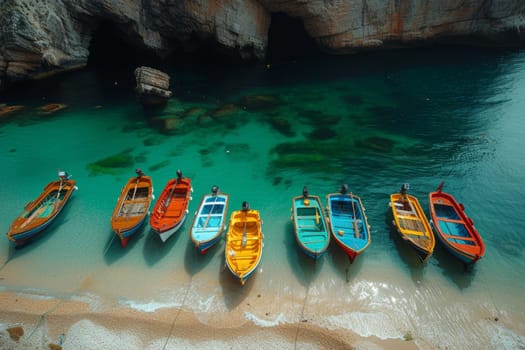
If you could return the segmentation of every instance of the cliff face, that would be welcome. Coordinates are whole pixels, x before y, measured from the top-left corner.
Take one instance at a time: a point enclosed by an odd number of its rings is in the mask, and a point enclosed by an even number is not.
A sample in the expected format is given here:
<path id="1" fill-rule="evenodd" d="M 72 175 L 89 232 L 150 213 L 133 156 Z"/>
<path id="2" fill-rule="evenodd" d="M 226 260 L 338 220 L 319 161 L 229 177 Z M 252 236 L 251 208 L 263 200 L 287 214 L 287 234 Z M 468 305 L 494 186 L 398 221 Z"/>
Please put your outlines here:
<path id="1" fill-rule="evenodd" d="M 358 0 L 351 1 L 338 0 L 260 0 L 270 12 L 282 11 L 294 17 L 302 18 L 306 32 L 316 41 L 321 49 L 336 53 L 348 53 L 368 48 L 402 46 L 419 43 L 423 41 L 445 39 L 443 38 L 462 40 L 466 43 L 472 42 L 501 45 L 516 44 L 525 40 L 525 2 L 521 0 Z"/>
<path id="2" fill-rule="evenodd" d="M 208 40 L 239 54 L 243 58 L 264 59 L 272 13 L 280 12 L 302 21 L 306 31 L 315 41 L 321 50 L 336 53 L 347 53 L 365 49 L 408 45 L 441 38 L 475 39 L 490 44 L 522 44 L 525 40 L 525 1 L 519 0 L 267 0 L 3 0 L 0 7 L 0 87 L 7 81 L 25 80 L 86 65 L 92 36 L 102 22 L 112 22 L 129 44 L 138 48 L 152 50 L 161 54 L 174 49 L 189 49 L 201 40 Z"/>

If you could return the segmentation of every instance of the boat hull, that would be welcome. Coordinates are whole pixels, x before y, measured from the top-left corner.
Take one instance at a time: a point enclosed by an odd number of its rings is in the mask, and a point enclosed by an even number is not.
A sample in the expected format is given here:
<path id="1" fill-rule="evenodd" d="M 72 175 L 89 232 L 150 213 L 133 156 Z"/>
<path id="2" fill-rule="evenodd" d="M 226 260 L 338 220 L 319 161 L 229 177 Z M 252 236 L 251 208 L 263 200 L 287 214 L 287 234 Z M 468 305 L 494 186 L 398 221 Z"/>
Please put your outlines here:
<path id="1" fill-rule="evenodd" d="M 401 194 L 397 193 L 390 196 L 390 204 L 394 220 L 393 219 L 392 223 L 400 237 L 415 251 L 420 259 L 424 262 L 432 255 L 435 245 L 435 238 L 429 223 L 423 210 L 417 198 L 410 195 L 406 195 L 407 200 L 406 207 L 402 200 Z"/>
<path id="2" fill-rule="evenodd" d="M 122 190 L 112 215 L 111 220 L 111 227 L 120 240 L 122 247 L 126 247 L 130 239 L 139 229 L 144 223 L 148 214 L 151 203 L 153 199 L 153 190 L 152 181 L 149 176 L 142 175 L 130 178 Z"/>
<path id="3" fill-rule="evenodd" d="M 308 256 L 315 260 L 317 260 L 326 252 L 330 242 L 330 235 L 327 228 L 325 218 L 319 197 L 310 195 L 308 196 L 297 196 L 292 199 L 292 220 L 294 224 L 294 231 L 297 243 L 301 250 Z"/>
<path id="4" fill-rule="evenodd" d="M 371 244 L 370 227 L 365 213 L 365 209 L 359 197 L 352 194 L 345 194 L 335 193 L 327 195 L 328 207 L 328 224 L 333 239 L 343 250 L 352 262 Z"/>
<path id="5" fill-rule="evenodd" d="M 437 191 L 429 193 L 429 204 L 433 228 L 440 243 L 446 250 L 466 265 L 472 265 L 484 256 L 485 248 L 484 243 L 479 233 L 474 226 L 472 219 L 464 212 L 464 206 L 458 202 L 452 195 L 441 191 L 442 186 L 441 184 Z"/>
<path id="6" fill-rule="evenodd" d="M 140 229 L 144 224 L 146 217 L 145 217 L 134 226 L 124 231 L 120 231 L 116 232 L 116 233 L 120 240 L 121 244 L 121 245 L 124 249 L 127 245 L 131 237 L 135 235 Z"/>
<path id="7" fill-rule="evenodd" d="M 237 278 L 242 286 L 252 276 L 260 264 L 262 257 L 263 243 L 262 222 L 258 210 L 241 210 L 239 211 L 234 211 L 231 215 L 226 235 L 225 254 L 226 265 L 234 277 Z"/>
<path id="8" fill-rule="evenodd" d="M 14 243 L 18 247 L 23 246 L 43 233 L 46 228 L 52 224 L 71 198 L 73 192 L 77 189 L 75 180 L 62 180 L 50 182 L 44 189 L 42 193 L 33 201 L 26 205 L 24 212 L 17 217 L 13 222 L 7 234 L 8 239 Z"/>
<path id="9" fill-rule="evenodd" d="M 192 187 L 190 178 L 180 178 L 170 179 L 166 185 L 153 208 L 150 218 L 150 226 L 154 232 L 158 234 L 162 242 L 165 242 L 183 226 L 188 212 L 188 207 L 191 200 Z"/>
<path id="10" fill-rule="evenodd" d="M 166 229 L 163 231 L 159 231 L 155 228 L 152 228 L 154 232 L 156 232 L 159 236 L 162 242 L 166 242 L 170 237 L 182 227 L 186 219 L 187 215 L 184 215 L 180 221 L 176 223 L 173 227 Z"/>
<path id="11" fill-rule="evenodd" d="M 203 254 L 218 242 L 226 226 L 226 216 L 228 208 L 229 195 L 221 193 L 214 195 L 212 194 L 203 196 L 198 210 L 195 215 L 190 232 L 190 237 L 193 243 L 199 250 Z"/>

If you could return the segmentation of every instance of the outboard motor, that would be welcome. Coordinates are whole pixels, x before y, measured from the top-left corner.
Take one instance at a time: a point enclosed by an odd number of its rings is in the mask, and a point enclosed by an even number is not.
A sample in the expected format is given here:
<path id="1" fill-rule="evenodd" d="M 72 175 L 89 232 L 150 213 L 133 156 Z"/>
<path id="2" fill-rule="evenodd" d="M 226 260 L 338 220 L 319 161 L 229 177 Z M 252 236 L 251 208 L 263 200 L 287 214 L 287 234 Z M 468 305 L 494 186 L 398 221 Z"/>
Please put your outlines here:
<path id="1" fill-rule="evenodd" d="M 348 190 L 348 185 L 346 184 L 344 184 L 341 186 L 340 193 L 344 195 L 345 194 L 347 194 Z"/>
<path id="2" fill-rule="evenodd" d="M 135 171 L 138 177 L 144 176 L 144 175 L 143 171 L 139 168 L 138 167 Z"/>
<path id="3" fill-rule="evenodd" d="M 249 204 L 247 201 L 243 201 L 242 206 L 242 211 L 248 211 L 250 209 Z"/>
<path id="4" fill-rule="evenodd" d="M 405 184 L 402 184 L 400 191 L 401 194 L 406 194 L 408 191 L 410 187 L 408 183 L 403 183 Z"/>
<path id="5" fill-rule="evenodd" d="M 179 180 L 182 179 L 182 172 L 179 168 L 176 172 L 177 176 Z"/>
<path id="6" fill-rule="evenodd" d="M 217 196 L 219 189 L 219 188 L 217 185 L 213 185 L 211 189 L 212 194 L 213 196 Z"/>
<path id="7" fill-rule="evenodd" d="M 302 191 L 303 197 L 307 198 L 308 196 L 309 195 L 307 186 L 304 186 L 303 189 L 303 193 Z"/>
<path id="8" fill-rule="evenodd" d="M 72 176 L 70 175 L 65 171 L 58 171 L 58 175 L 61 180 L 61 181 L 68 180 Z"/>

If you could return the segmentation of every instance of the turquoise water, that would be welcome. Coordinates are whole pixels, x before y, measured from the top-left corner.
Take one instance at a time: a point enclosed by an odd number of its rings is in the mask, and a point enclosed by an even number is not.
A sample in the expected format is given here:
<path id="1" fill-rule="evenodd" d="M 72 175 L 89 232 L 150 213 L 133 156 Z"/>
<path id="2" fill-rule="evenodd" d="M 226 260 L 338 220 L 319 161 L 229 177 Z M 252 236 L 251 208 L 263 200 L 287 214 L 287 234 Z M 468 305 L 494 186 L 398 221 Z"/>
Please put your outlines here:
<path id="1" fill-rule="evenodd" d="M 147 311 L 170 306 L 182 306 L 193 310 L 202 322 L 214 325 L 224 319 L 241 324 L 247 319 L 265 326 L 305 320 L 329 329 L 344 328 L 365 336 L 400 339 L 409 333 L 420 346 L 459 348 L 525 348 L 524 243 L 521 201 L 525 194 L 525 127 L 522 114 L 525 109 L 525 52 L 454 49 L 430 49 L 354 56 L 310 58 L 303 61 L 227 70 L 195 67 L 171 68 L 174 97 L 163 111 L 144 111 L 133 96 L 132 72 L 98 73 L 82 70 L 0 96 L 0 103 L 24 104 L 25 110 L 0 122 L 0 151 L 2 155 L 0 232 L 7 232 L 11 222 L 61 169 L 72 174 L 79 188 L 68 205 L 42 237 L 23 249 L 14 249 L 5 238 L 0 240 L 0 257 L 8 261 L 0 272 L 3 290 L 78 298 L 89 301 L 96 310 L 115 303 Z M 194 189 L 190 220 L 201 198 L 215 184 L 230 195 L 230 211 L 239 209 L 244 199 L 261 212 L 265 242 L 262 266 L 243 288 L 224 270 L 223 241 L 202 257 L 190 241 L 191 220 L 163 245 L 147 226 L 123 250 L 111 230 L 109 220 L 122 186 L 138 167 L 152 177 L 157 196 L 178 168 L 192 180 Z M 407 181 L 428 213 L 427 195 L 444 179 L 446 190 L 462 201 L 486 243 L 486 255 L 469 273 L 439 245 L 426 265 L 418 265 L 415 255 L 390 231 L 388 197 Z M 326 194 L 337 191 L 342 183 L 348 183 L 350 190 L 362 198 L 371 228 L 372 244 L 350 267 L 344 253 L 332 242 L 327 254 L 316 264 L 299 251 L 294 240 L 290 218 L 291 199 L 307 185 L 311 194 L 320 196 L 326 206 Z M 52 102 L 68 104 L 68 108 L 54 115 L 39 115 L 34 108 Z"/>

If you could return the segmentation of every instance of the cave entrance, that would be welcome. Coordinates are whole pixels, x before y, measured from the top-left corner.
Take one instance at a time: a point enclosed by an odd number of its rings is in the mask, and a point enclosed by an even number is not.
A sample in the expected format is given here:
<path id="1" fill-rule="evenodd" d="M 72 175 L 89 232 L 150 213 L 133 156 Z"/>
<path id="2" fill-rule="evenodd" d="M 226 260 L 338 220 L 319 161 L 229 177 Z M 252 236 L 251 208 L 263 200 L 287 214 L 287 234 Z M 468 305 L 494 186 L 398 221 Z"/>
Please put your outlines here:
<path id="1" fill-rule="evenodd" d="M 279 12 L 271 14 L 271 22 L 268 33 L 268 42 L 266 59 L 268 63 L 275 63 L 291 61 L 307 56 L 318 55 L 320 51 L 312 38 L 305 31 L 303 23 L 300 19 L 291 17 L 284 13 Z"/>
<path id="2" fill-rule="evenodd" d="M 141 65 L 151 65 L 157 67 L 162 64 L 160 57 L 154 52 L 145 48 L 141 38 L 130 28 L 122 28 L 108 21 L 102 21 L 93 33 L 89 48 L 89 54 L 87 67 L 99 71 L 129 71 Z"/>

